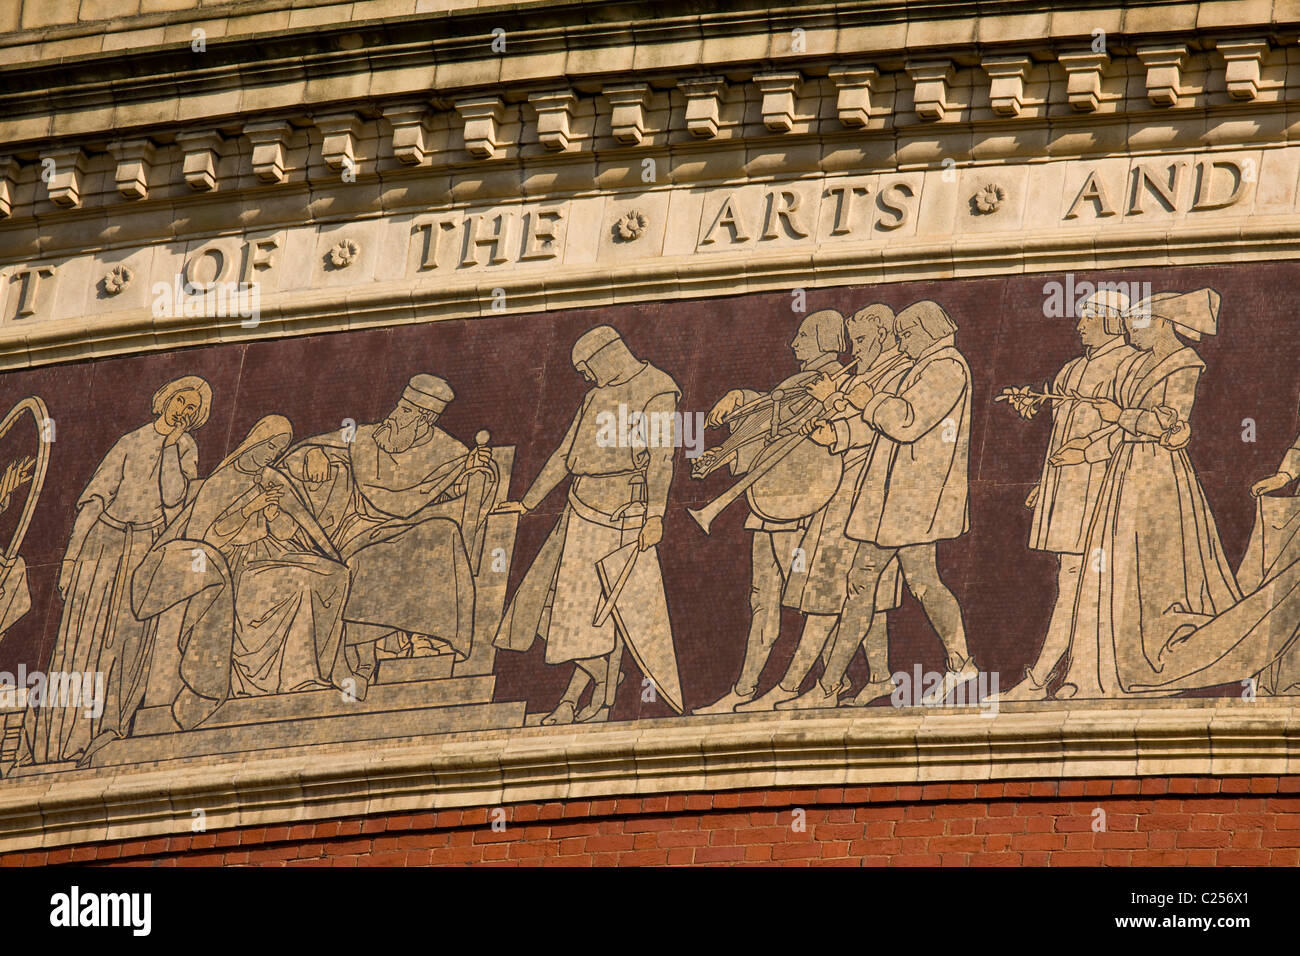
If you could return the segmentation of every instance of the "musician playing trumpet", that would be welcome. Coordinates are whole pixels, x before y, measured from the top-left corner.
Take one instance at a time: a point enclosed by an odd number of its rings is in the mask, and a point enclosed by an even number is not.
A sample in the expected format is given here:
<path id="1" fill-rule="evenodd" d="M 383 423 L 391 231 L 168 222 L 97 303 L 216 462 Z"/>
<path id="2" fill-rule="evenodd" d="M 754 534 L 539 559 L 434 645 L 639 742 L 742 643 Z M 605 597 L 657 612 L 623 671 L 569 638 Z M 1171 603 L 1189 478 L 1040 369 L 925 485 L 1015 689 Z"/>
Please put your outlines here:
<path id="1" fill-rule="evenodd" d="M 837 356 L 846 349 L 844 317 L 837 310 L 827 309 L 808 314 L 789 345 L 801 369 L 766 395 L 750 390 L 732 389 L 714 405 L 705 421 L 710 428 L 730 424 L 732 433 L 721 449 L 708 450 L 697 460 L 692 476 L 700 478 L 726 463 L 734 475 L 745 474 L 768 444 L 776 440 L 781 421 L 789 422 L 820 405 L 805 389 L 825 372 L 842 372 Z M 732 713 L 738 705 L 754 700 L 760 675 L 780 634 L 782 593 L 810 517 L 788 520 L 770 520 L 752 509 L 744 527 L 751 532 L 751 619 L 742 667 L 734 686 L 719 699 L 692 712 L 696 714 Z"/>
<path id="2" fill-rule="evenodd" d="M 861 382 L 845 395 L 846 401 L 861 412 L 862 420 L 879 433 L 852 503 L 846 534 L 858 542 L 847 583 L 848 594 L 826 668 L 818 682 L 806 693 L 787 703 L 790 708 L 837 707 L 845 671 L 874 615 L 879 581 L 893 560 L 898 560 L 908 587 L 922 607 L 946 650 L 948 669 L 939 685 L 921 699 L 925 704 L 941 703 L 955 688 L 979 675 L 968 649 L 959 602 L 940 577 L 937 565 L 937 542 L 963 535 L 968 529 L 968 474 L 971 380 L 968 364 L 954 342 L 957 326 L 937 302 L 925 300 L 907 307 L 895 319 L 895 335 L 900 349 L 914 361 L 893 395 Z M 829 447 L 836 441 L 835 429 L 827 422 L 804 425 L 813 441 Z"/>
<path id="3" fill-rule="evenodd" d="M 766 711 L 794 699 L 820 653 L 826 658 L 847 596 L 847 581 L 858 543 L 845 534 L 853 501 L 878 433 L 863 420 L 860 410 L 847 402 L 844 393 L 862 394 L 862 385 L 875 392 L 894 394 L 913 361 L 899 349 L 894 333 L 894 312 L 888 305 L 877 303 L 863 308 L 848 319 L 847 332 L 858 372 L 845 383 L 825 374 L 808 387 L 809 394 L 821 404 L 821 409 L 806 431 L 823 421 L 835 434 L 829 451 L 842 457 L 844 464 L 839 484 L 830 501 L 813 515 L 800 546 L 806 560 L 792 569 L 785 591 L 784 603 L 806 615 L 798 646 L 781 681 L 760 697 L 736 708 L 738 712 Z M 875 610 L 865 634 L 845 635 L 862 643 L 870 675 L 854 703 L 863 705 L 894 690 L 889 678 L 887 613 L 901 602 L 901 580 L 896 557 L 886 568 L 877 587 Z"/>

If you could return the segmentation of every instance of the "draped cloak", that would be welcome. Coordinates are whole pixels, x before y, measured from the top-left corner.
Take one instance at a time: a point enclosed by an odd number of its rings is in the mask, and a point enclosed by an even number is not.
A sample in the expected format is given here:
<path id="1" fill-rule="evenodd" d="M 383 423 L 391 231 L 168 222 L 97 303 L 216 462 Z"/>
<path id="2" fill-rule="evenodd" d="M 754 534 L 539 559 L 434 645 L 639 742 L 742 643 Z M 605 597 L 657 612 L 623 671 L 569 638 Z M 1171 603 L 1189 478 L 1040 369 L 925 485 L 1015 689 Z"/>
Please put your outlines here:
<path id="1" fill-rule="evenodd" d="M 448 642 L 459 659 L 471 653 L 476 588 L 458 519 L 466 507 L 463 498 L 440 500 L 468 453 L 468 447 L 435 425 L 427 437 L 403 451 L 385 452 L 375 439 L 376 425 L 358 425 L 352 441 L 345 441 L 337 432 L 315 437 L 298 444 L 284 456 L 284 470 L 349 569 L 351 584 L 344 613 L 347 644 L 361 644 L 379 640 L 396 631 L 430 636 Z M 320 484 L 299 480 L 302 460 L 311 448 L 321 449 L 330 463 L 330 476 Z"/>
<path id="2" fill-rule="evenodd" d="M 1300 612 L 1300 595 L 1295 592 L 1300 565 L 1284 579 L 1244 599 L 1224 553 L 1215 522 L 1185 448 L 1162 445 L 1155 410 L 1171 409 L 1184 424 L 1190 417 L 1197 380 L 1205 365 L 1192 349 L 1185 347 L 1144 370 L 1148 353 L 1140 352 L 1125 360 L 1117 375 L 1117 403 L 1123 408 L 1118 423 L 1096 434 L 1086 453 L 1088 461 L 1109 455 L 1097 510 L 1090 523 L 1074 614 L 1067 681 L 1077 686 L 1081 697 L 1157 696 L 1252 677 L 1276 655 L 1265 638 L 1270 615 L 1291 605 Z"/>
<path id="3" fill-rule="evenodd" d="M 167 517 L 183 505 L 197 475 L 198 449 L 192 437 L 185 433 L 170 447 L 151 421 L 119 439 L 101 461 L 78 500 L 78 522 L 94 517 L 82 541 L 71 543 L 63 559 L 73 567 L 48 673 L 104 673 L 104 709 L 99 717 L 83 715 L 87 705 L 30 707 L 25 716 L 19 763 L 42 763 L 77 758 L 93 745 L 129 734 L 136 712 L 144 701 L 156 632 L 155 624 L 133 613 L 130 598 L 131 578 L 161 532 Z"/>
<path id="4" fill-rule="evenodd" d="M 672 416 L 681 392 L 671 377 L 648 363 L 624 382 L 590 389 L 559 447 L 523 500 L 533 510 L 566 475 L 574 476 L 565 507 L 509 603 L 494 639 L 496 647 L 526 652 L 538 636 L 546 641 L 546 663 L 588 659 L 611 653 L 616 643 L 616 615 L 611 615 L 598 628 L 592 621 L 603 593 L 595 562 L 637 537 L 645 517 L 616 514 L 630 499 L 631 480 L 637 471 L 635 449 L 627 442 L 601 441 L 601 428 L 620 410 Z M 665 629 L 667 610 L 657 548 L 652 548 L 637 558 L 621 599 L 661 609 Z M 645 449 L 650 462 L 646 469 L 646 515 L 663 517 L 672 473 L 673 447 L 660 445 Z"/>
<path id="5" fill-rule="evenodd" d="M 263 613 L 290 597 L 298 624 L 312 631 L 306 639 L 317 644 L 316 659 L 325 661 L 327 679 L 338 649 L 338 609 L 347 590 L 346 569 L 303 501 L 296 495 L 287 476 L 273 468 L 265 468 L 258 479 L 263 486 L 277 484 L 284 489 L 280 509 L 297 523 L 297 531 L 288 531 L 273 552 L 247 553 L 253 541 L 265 538 L 265 519 L 253 519 L 254 535 L 245 528 L 242 546 L 234 548 L 212 527 L 235 498 L 242 501 L 254 476 L 240 477 L 232 463 L 217 469 L 203 484 L 194 500 L 172 521 L 140 565 L 132 582 L 132 607 L 139 618 L 155 618 L 183 603 L 185 607 L 179 636 L 180 670 L 172 712 L 177 724 L 185 730 L 199 725 L 233 694 L 294 689 L 262 677 L 260 689 L 248 679 L 260 650 L 249 642 L 249 631 L 237 632 L 238 618 L 256 620 L 252 609 L 262 603 Z M 288 580 L 292 575 L 312 579 L 308 589 L 318 592 L 304 607 L 292 598 L 302 597 L 301 583 Z M 264 603 L 251 592 L 240 601 L 240 584 L 269 598 Z M 280 585 L 293 584 L 276 596 L 274 575 L 281 575 Z M 281 620 L 286 638 L 295 621 Z M 255 586 L 248 574 L 263 577 Z"/>

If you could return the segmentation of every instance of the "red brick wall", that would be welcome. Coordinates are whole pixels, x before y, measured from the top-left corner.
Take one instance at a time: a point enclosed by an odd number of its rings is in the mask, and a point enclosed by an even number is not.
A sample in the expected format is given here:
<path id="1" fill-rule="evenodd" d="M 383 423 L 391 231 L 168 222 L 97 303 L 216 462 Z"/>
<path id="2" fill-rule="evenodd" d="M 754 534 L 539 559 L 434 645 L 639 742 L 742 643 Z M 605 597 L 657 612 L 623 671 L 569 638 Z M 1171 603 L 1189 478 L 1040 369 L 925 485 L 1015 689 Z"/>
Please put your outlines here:
<path id="1" fill-rule="evenodd" d="M 0 856 L 0 866 L 93 862 L 117 865 L 205 865 L 414 866 L 444 864 L 543 865 L 667 865 L 751 863 L 793 865 L 1300 865 L 1300 777 L 1242 777 L 1050 781 L 754 791 L 524 804 L 504 806 L 505 832 L 491 829 L 488 808 L 368 817 L 284 826 L 234 829 Z M 1105 832 L 1093 832 L 1096 808 L 1105 810 Z M 805 830 L 792 829 L 795 808 L 805 811 Z"/>

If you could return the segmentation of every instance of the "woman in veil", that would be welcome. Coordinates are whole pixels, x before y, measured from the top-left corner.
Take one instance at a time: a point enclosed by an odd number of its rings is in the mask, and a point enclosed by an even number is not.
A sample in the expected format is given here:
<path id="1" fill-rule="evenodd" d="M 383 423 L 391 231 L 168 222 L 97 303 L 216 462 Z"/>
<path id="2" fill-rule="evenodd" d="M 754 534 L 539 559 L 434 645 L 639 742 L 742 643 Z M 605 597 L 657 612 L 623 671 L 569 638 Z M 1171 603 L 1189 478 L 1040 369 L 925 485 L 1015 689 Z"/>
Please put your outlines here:
<path id="1" fill-rule="evenodd" d="M 292 425 L 280 415 L 263 417 L 203 483 L 191 506 L 176 519 L 132 583 L 139 615 L 157 614 L 188 600 L 180 639 L 182 691 L 172 709 L 181 727 L 195 726 L 229 696 L 254 696 L 334 686 L 333 673 L 338 660 L 349 579 L 347 569 L 289 483 L 273 466 L 292 441 Z"/>
<path id="2" fill-rule="evenodd" d="M 1203 361 L 1185 341 L 1216 333 L 1220 296 L 1211 288 L 1189 293 L 1160 293 L 1133 307 L 1125 316 L 1125 336 L 1137 352 L 1121 365 L 1116 376 L 1116 401 L 1100 400 L 1096 406 L 1104 427 L 1086 437 L 1066 444 L 1052 459 L 1054 465 L 1108 460 L 1097 508 L 1088 529 L 1085 559 L 1074 608 L 1069 669 L 1057 697 L 1107 698 L 1169 694 L 1194 686 L 1213 686 L 1222 675 L 1209 666 L 1228 652 L 1226 627 L 1206 632 L 1190 645 L 1186 641 L 1243 597 L 1223 549 L 1213 516 L 1186 450 L 1191 435 L 1190 420 Z"/>

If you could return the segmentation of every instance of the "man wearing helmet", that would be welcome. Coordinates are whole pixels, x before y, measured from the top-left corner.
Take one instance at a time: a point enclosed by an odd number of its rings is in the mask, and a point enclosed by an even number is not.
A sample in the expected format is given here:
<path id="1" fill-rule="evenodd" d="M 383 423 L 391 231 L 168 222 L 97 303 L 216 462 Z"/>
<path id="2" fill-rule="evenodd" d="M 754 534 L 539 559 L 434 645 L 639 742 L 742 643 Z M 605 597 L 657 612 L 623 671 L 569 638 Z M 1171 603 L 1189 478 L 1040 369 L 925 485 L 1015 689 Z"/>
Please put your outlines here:
<path id="1" fill-rule="evenodd" d="M 675 451 L 671 427 L 659 429 L 653 442 L 641 436 L 611 436 L 611 420 L 672 423 L 681 392 L 670 375 L 637 358 L 611 326 L 598 326 L 578 338 L 570 356 L 574 367 L 591 385 L 560 444 L 520 501 L 504 502 L 497 510 L 523 514 L 534 511 L 568 477 L 567 501 L 555 525 L 507 607 L 493 643 L 500 648 L 526 652 L 536 636 L 546 641 L 546 663 L 575 665 L 569 684 L 556 708 L 543 721 L 546 725 L 608 720 L 620 679 L 627 615 L 599 613 L 603 603 L 614 602 L 613 582 L 600 579 L 600 561 L 633 541 L 641 553 L 651 550 L 661 541 Z M 641 554 L 631 562 L 620 592 L 667 628 L 667 612 L 658 554 Z M 589 686 L 592 692 L 585 706 L 579 706 Z"/>

